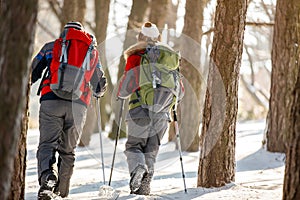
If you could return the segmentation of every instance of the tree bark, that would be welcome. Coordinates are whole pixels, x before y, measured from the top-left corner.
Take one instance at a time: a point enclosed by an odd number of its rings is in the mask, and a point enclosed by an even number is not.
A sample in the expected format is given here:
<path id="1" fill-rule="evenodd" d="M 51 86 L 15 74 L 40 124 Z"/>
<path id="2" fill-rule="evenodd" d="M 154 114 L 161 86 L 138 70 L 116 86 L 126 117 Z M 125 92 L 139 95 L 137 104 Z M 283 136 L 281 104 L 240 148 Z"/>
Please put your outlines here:
<path id="1" fill-rule="evenodd" d="M 63 2 L 63 6 L 61 10 L 61 15 L 60 13 L 59 19 L 61 23 L 61 30 L 62 30 L 65 24 L 70 21 L 77 21 L 83 24 L 85 18 L 86 8 L 86 1 L 84 0 L 64 0 Z"/>
<path id="2" fill-rule="evenodd" d="M 1 132 L 0 151 L 0 199 L 8 199 L 10 192 L 14 160 L 17 150 L 18 141 L 21 131 L 22 114 L 24 113 L 26 101 L 26 92 L 29 70 L 29 65 L 32 52 L 32 45 L 34 42 L 34 35 L 37 13 L 37 0 L 29 0 L 21 3 L 17 0 L 6 0 L 1 1 L 0 34 L 0 40 L 1 44 L 0 51 L 0 95 L 2 99 L 0 102 L 0 128 Z M 21 188 L 25 182 L 21 182 Z M 19 198 L 24 199 L 24 196 Z"/>
<path id="3" fill-rule="evenodd" d="M 26 161 L 27 149 L 26 142 L 28 126 L 29 114 L 29 106 L 30 84 L 30 79 L 28 79 L 28 82 L 26 96 L 26 106 L 24 112 L 23 110 L 23 115 L 21 125 L 21 133 L 18 140 L 18 148 L 17 153 L 15 157 L 14 164 L 14 171 L 11 182 L 11 186 L 10 195 L 8 199 L 11 200 L 17 200 L 24 199 L 25 195 L 25 181 L 26 165 Z"/>
<path id="4" fill-rule="evenodd" d="M 293 118 L 292 122 L 292 128 L 289 141 L 287 145 L 287 150 L 286 155 L 287 153 L 286 164 L 284 181 L 283 192 L 283 200 L 296 200 L 300 199 L 300 158 L 299 160 L 300 154 L 300 71 L 298 71 L 298 74 L 296 88 L 294 94 L 294 98 L 292 114 Z M 296 55 L 298 62 L 299 60 L 299 54 Z M 299 48 L 298 49 L 297 53 L 300 53 Z M 299 67 L 299 63 L 297 66 Z M 299 30 L 298 35 L 299 37 Z M 298 20 L 299 22 L 299 17 Z"/>
<path id="5" fill-rule="evenodd" d="M 242 55 L 245 23 L 247 6 L 247 0 L 218 0 L 217 5 L 215 19 L 215 27 L 208 80 L 203 118 L 202 134 L 201 139 L 201 147 L 199 163 L 197 186 L 206 187 L 220 187 L 234 180 L 235 174 L 235 143 L 236 123 L 238 104 L 238 81 Z"/>
<path id="6" fill-rule="evenodd" d="M 188 83 L 189 84 L 185 83 L 185 96 L 181 105 L 181 116 L 185 117 L 182 121 L 180 131 L 181 129 L 181 145 L 183 150 L 192 151 L 199 151 L 199 129 L 201 114 L 200 108 L 202 104 L 201 102 L 201 98 L 203 79 L 203 75 L 201 71 L 200 61 L 201 51 L 202 26 L 203 24 L 203 15 L 204 9 L 206 5 L 206 0 L 202 0 L 200 1 L 186 1 L 186 12 L 184 20 L 183 35 L 181 38 L 181 54 L 182 56 L 181 71 Z"/>
<path id="7" fill-rule="evenodd" d="M 143 24 L 145 16 L 146 10 L 148 7 L 148 0 L 133 0 L 133 2 L 130 15 L 129 15 L 127 28 L 126 35 L 123 46 L 124 51 L 125 50 L 130 46 L 136 43 L 137 42 L 136 38 L 136 34 L 139 32 L 134 31 L 137 27 L 140 28 Z M 123 56 L 121 56 L 118 71 L 118 79 L 123 75 L 125 67 L 126 62 Z"/>
<path id="8" fill-rule="evenodd" d="M 166 22 L 168 26 L 168 29 L 172 29 L 176 30 L 177 13 L 178 7 L 179 6 L 179 2 L 178 1 L 176 5 L 174 5 L 171 0 L 170 2 L 169 0 L 167 10 Z"/>
<path id="9" fill-rule="evenodd" d="M 74 20 L 75 16 L 76 4 L 76 0 L 64 0 L 63 2 L 63 6 L 61 10 L 61 15 L 60 13 L 59 19 L 61 23 L 61 30 L 63 30 L 64 25 L 68 22 L 72 20 Z"/>
<path id="10" fill-rule="evenodd" d="M 112 86 L 110 75 L 107 66 L 106 56 L 105 49 L 105 42 L 108 23 L 110 0 L 101 1 L 97 0 L 94 2 L 95 12 L 95 19 L 94 17 L 95 24 L 94 31 L 96 39 L 98 44 L 97 49 L 99 50 L 99 54 L 102 66 L 106 76 L 108 85 L 107 90 L 104 96 L 100 99 L 101 121 L 101 127 L 103 131 L 106 125 L 109 121 L 111 113 L 107 113 L 106 107 L 110 105 Z M 83 130 L 82 136 L 79 145 L 81 146 L 85 146 L 89 145 L 90 139 L 92 134 L 95 130 L 98 131 L 97 122 L 96 108 L 95 103 L 96 103 L 93 99 L 88 107 L 87 114 L 87 118 Z"/>
<path id="11" fill-rule="evenodd" d="M 284 132 L 276 137 L 280 136 L 280 143 L 284 142 L 284 149 L 286 153 L 286 164 L 283 191 L 283 200 L 296 200 L 300 199 L 300 159 L 299 161 L 300 153 L 300 62 L 300 50 L 299 46 L 300 42 L 300 31 L 299 27 L 300 19 L 300 2 L 296 0 L 292 0 L 288 2 L 281 0 L 277 1 L 274 37 L 274 59 L 276 68 L 274 73 L 279 73 L 278 68 L 282 74 L 283 72 L 285 77 L 272 75 L 273 80 L 274 81 L 272 90 L 276 86 L 274 85 L 279 83 L 277 90 L 275 90 L 275 95 L 279 95 L 279 88 L 282 93 L 280 94 L 285 98 L 274 98 L 273 107 L 277 108 L 277 116 L 274 116 L 274 112 L 270 112 L 272 119 L 282 120 L 281 123 L 282 127 L 277 124 L 278 128 Z M 284 72 L 280 65 L 284 65 Z M 279 106 L 285 104 L 285 107 L 281 108 Z M 275 134 L 279 134 L 279 130 L 276 130 Z M 279 48 L 281 48 L 281 54 L 279 54 Z M 280 56 L 280 58 L 275 58 L 275 56 Z M 281 78 L 286 78 L 286 80 L 281 80 Z M 284 81 L 286 85 L 281 85 Z M 269 132 L 273 134 L 275 132 Z"/>
<path id="12" fill-rule="evenodd" d="M 285 144 L 286 136 L 290 130 L 292 120 L 291 116 L 292 105 L 294 97 L 292 94 L 295 86 L 297 73 L 300 68 L 295 66 L 295 52 L 299 47 L 299 30 L 296 23 L 297 21 L 299 23 L 298 17 L 299 13 L 299 2 L 295 1 L 289 2 L 278 0 L 276 8 L 272 53 L 272 62 L 271 87 L 269 105 L 269 112 L 267 122 L 268 122 L 267 137 L 267 150 L 274 152 L 285 152 L 286 149 Z"/>
<path id="13" fill-rule="evenodd" d="M 111 96 L 113 88 L 113 87 L 107 64 L 105 46 L 105 41 L 107 34 L 106 35 L 107 30 L 109 13 L 110 9 L 110 0 L 107 0 L 103 1 L 95 1 L 95 20 L 96 26 L 95 31 L 95 35 L 97 39 L 99 46 L 100 50 L 100 54 L 102 65 L 106 75 L 108 85 L 107 90 L 104 97 L 101 100 L 100 109 L 101 107 L 101 125 L 103 130 L 105 129 L 105 125 L 109 122 L 111 114 L 111 112 L 108 112 L 106 108 L 111 106 Z"/>
<path id="14" fill-rule="evenodd" d="M 166 24 L 167 15 L 170 14 L 166 11 L 168 11 L 168 7 L 171 0 L 151 0 L 150 5 L 150 12 L 149 21 L 155 24 L 156 24 L 159 29 L 163 29 L 165 24 Z"/>
<path id="15" fill-rule="evenodd" d="M 75 20 L 78 21 L 83 24 L 85 19 L 86 9 L 86 0 L 75 0 L 76 4 L 75 11 Z M 104 1 L 106 2 L 108 0 Z"/>
<path id="16" fill-rule="evenodd" d="M 61 29 L 62 31 L 64 26 L 67 22 L 72 21 L 77 21 L 83 24 L 85 18 L 86 10 L 86 0 L 63 0 L 63 5 L 61 8 L 59 4 L 56 0 L 48 0 L 50 7 L 60 22 L 61 26 Z"/>

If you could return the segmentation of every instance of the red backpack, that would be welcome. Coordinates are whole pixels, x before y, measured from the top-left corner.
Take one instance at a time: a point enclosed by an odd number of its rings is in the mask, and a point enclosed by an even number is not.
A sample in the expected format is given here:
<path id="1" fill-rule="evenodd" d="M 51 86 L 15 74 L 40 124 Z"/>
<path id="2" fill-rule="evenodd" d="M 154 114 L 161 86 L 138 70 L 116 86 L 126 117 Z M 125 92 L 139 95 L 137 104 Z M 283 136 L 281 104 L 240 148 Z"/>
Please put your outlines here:
<path id="1" fill-rule="evenodd" d="M 50 67 L 50 88 L 58 97 L 69 100 L 74 100 L 79 99 L 83 94 L 88 93 L 89 87 L 89 82 L 95 69 L 95 65 L 90 63 L 93 55 L 94 57 L 93 51 L 95 48 L 95 41 L 93 36 L 82 30 L 78 30 L 73 28 L 69 28 L 62 33 L 61 37 L 56 40 L 54 44 L 53 51 L 53 56 L 52 61 Z"/>

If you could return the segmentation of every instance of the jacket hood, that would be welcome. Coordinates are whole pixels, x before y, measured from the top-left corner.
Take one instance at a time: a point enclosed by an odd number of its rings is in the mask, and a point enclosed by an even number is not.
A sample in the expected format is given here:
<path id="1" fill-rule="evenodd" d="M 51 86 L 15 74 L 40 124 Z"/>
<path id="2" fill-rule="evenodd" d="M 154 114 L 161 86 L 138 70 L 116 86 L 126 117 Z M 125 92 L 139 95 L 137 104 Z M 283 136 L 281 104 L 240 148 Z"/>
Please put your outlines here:
<path id="1" fill-rule="evenodd" d="M 141 51 L 145 50 L 148 44 L 147 42 L 141 41 L 131 46 L 127 49 L 124 52 L 124 57 L 126 61 L 127 59 L 127 58 L 131 55 L 135 54 Z M 160 42 L 157 42 L 156 45 L 163 46 L 169 49 L 171 50 L 169 51 L 174 51 L 171 47 L 167 45 Z"/>
<path id="2" fill-rule="evenodd" d="M 129 56 L 134 54 L 140 51 L 145 50 L 147 46 L 147 42 L 141 41 L 143 42 L 138 42 L 135 44 L 131 46 L 127 49 L 124 52 L 124 57 L 126 61 Z"/>

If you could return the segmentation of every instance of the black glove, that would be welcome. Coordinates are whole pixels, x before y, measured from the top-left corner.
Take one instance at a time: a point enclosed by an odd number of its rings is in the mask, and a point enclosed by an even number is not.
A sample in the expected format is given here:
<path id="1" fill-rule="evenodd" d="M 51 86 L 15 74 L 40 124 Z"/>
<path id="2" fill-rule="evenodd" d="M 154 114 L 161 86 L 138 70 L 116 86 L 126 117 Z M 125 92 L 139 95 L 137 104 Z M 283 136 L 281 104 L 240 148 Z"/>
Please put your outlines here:
<path id="1" fill-rule="evenodd" d="M 105 77 L 102 77 L 97 86 L 96 91 L 93 92 L 93 96 L 97 98 L 102 97 L 106 91 L 107 89 L 107 82 Z"/>

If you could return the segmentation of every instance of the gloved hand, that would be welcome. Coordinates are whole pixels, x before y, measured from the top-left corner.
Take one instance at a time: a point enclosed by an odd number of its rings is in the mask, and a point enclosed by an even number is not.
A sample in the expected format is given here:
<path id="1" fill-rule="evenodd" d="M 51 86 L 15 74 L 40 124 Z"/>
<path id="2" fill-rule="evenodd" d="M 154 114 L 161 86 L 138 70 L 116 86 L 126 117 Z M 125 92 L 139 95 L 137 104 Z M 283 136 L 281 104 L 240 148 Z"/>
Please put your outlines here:
<path id="1" fill-rule="evenodd" d="M 107 84 L 105 76 L 104 78 L 103 76 L 97 86 L 96 91 L 93 92 L 93 96 L 97 98 L 102 97 L 106 91 L 107 89 Z"/>
<path id="2" fill-rule="evenodd" d="M 101 92 L 99 93 L 93 92 L 93 96 L 96 98 L 99 98 L 103 96 L 105 94 Z"/>

